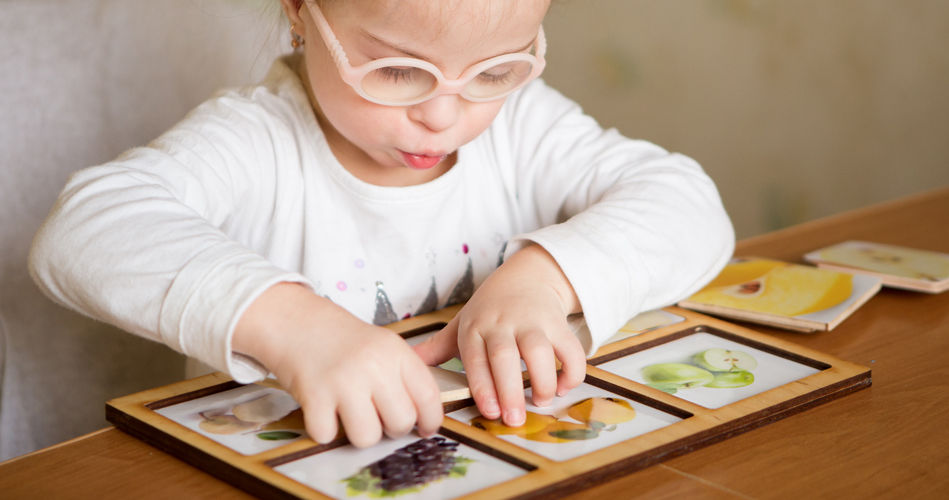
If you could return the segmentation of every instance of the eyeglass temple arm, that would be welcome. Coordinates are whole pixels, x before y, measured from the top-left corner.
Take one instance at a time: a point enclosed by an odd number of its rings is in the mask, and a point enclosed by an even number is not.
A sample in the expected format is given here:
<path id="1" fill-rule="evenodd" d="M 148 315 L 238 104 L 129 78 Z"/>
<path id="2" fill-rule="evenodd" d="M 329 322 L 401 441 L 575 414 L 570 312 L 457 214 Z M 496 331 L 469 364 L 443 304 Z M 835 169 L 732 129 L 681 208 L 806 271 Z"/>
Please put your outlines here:
<path id="1" fill-rule="evenodd" d="M 310 9 L 318 26 L 320 34 L 324 41 L 330 53 L 338 67 L 349 68 L 351 67 L 346 55 L 325 17 L 318 6 L 314 4 L 314 9 Z"/>
<path id="2" fill-rule="evenodd" d="M 545 64 L 546 42 L 545 33 L 541 24 L 538 34 L 537 39 L 537 52 L 534 56 L 543 64 Z"/>

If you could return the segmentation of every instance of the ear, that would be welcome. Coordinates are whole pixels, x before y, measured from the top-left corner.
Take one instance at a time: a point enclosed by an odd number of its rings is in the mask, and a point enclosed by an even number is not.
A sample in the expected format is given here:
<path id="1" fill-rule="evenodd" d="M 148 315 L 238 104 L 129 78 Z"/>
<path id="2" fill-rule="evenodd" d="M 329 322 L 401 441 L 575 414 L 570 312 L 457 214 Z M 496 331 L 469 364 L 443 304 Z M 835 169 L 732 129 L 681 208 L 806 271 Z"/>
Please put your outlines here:
<path id="1" fill-rule="evenodd" d="M 304 4 L 305 0 L 280 0 L 284 11 L 292 26 L 294 24 L 294 31 L 305 39 L 306 37 L 306 28 L 301 16 L 300 15 L 300 10 L 306 6 Z"/>

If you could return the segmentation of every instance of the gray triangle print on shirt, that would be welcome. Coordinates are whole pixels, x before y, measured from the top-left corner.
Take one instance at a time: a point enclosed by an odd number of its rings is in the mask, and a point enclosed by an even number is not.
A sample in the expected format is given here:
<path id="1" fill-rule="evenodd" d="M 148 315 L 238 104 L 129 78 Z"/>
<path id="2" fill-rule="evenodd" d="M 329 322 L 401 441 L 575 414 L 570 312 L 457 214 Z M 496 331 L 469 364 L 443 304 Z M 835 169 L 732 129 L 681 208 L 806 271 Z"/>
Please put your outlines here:
<path id="1" fill-rule="evenodd" d="M 509 242 L 504 242 L 498 254 L 497 267 L 500 267 L 504 262 L 504 256 L 508 243 Z"/>
<path id="2" fill-rule="evenodd" d="M 431 285 L 425 298 L 414 314 L 416 316 L 435 311 L 437 307 L 438 297 L 436 287 L 435 278 L 432 277 Z"/>
<path id="3" fill-rule="evenodd" d="M 473 276 L 473 270 L 471 258 L 469 256 L 468 260 L 466 272 L 453 289 L 445 305 L 447 307 L 463 303 L 469 300 L 473 294 L 474 289 Z"/>
<path id="4" fill-rule="evenodd" d="M 380 326 L 395 322 L 398 318 L 384 289 L 382 281 L 377 281 L 376 284 L 377 289 L 375 298 L 376 306 L 375 314 L 373 322 L 376 325 Z"/>

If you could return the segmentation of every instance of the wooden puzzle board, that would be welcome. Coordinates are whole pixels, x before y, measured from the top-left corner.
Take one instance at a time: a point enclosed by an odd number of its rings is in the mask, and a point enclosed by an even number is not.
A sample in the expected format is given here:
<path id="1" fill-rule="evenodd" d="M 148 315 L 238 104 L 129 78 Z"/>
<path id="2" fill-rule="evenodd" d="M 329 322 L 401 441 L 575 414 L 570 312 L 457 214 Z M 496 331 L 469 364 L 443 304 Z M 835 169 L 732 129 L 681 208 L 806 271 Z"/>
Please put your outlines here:
<path id="1" fill-rule="evenodd" d="M 451 416 L 472 411 L 471 399 L 445 404 L 446 417 L 439 434 L 522 472 L 512 479 L 460 496 L 466 499 L 524 498 L 549 498 L 558 497 L 649 466 L 762 426 L 869 386 L 871 382 L 870 370 L 825 354 L 684 309 L 668 308 L 669 312 L 685 317 L 685 321 L 606 345 L 588 363 L 585 389 L 631 401 L 644 414 L 668 415 L 668 422 L 659 428 L 615 442 L 591 440 L 606 446 L 571 457 L 551 456 L 509 436 L 497 436 Z M 107 419 L 119 428 L 219 478 L 263 498 L 332 498 L 274 469 L 349 447 L 344 436 L 324 446 L 305 438 L 252 455 L 244 455 L 159 414 L 156 410 L 241 387 L 223 374 L 217 373 L 113 400 L 107 404 Z M 682 361 L 683 352 L 706 347 L 710 341 L 724 348 L 737 346 L 759 358 L 755 382 L 763 392 L 735 396 L 731 389 L 681 390 L 673 395 L 643 384 L 639 365 Z M 390 325 L 390 329 L 407 336 L 451 320 L 458 307 Z M 706 398 L 708 391 L 723 391 L 730 396 Z"/>

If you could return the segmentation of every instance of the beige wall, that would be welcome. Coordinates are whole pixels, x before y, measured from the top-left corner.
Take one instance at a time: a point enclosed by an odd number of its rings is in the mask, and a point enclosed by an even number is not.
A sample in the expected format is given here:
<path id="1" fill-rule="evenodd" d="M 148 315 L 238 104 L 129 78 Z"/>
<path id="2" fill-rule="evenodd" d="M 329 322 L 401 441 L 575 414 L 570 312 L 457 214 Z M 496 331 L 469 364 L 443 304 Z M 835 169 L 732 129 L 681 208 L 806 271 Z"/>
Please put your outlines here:
<path id="1" fill-rule="evenodd" d="M 949 1 L 935 0 L 555 0 L 545 24 L 549 43 L 547 81 L 578 102 L 604 125 L 616 127 L 626 135 L 649 140 L 696 158 L 717 182 L 740 237 L 949 184 Z"/>

